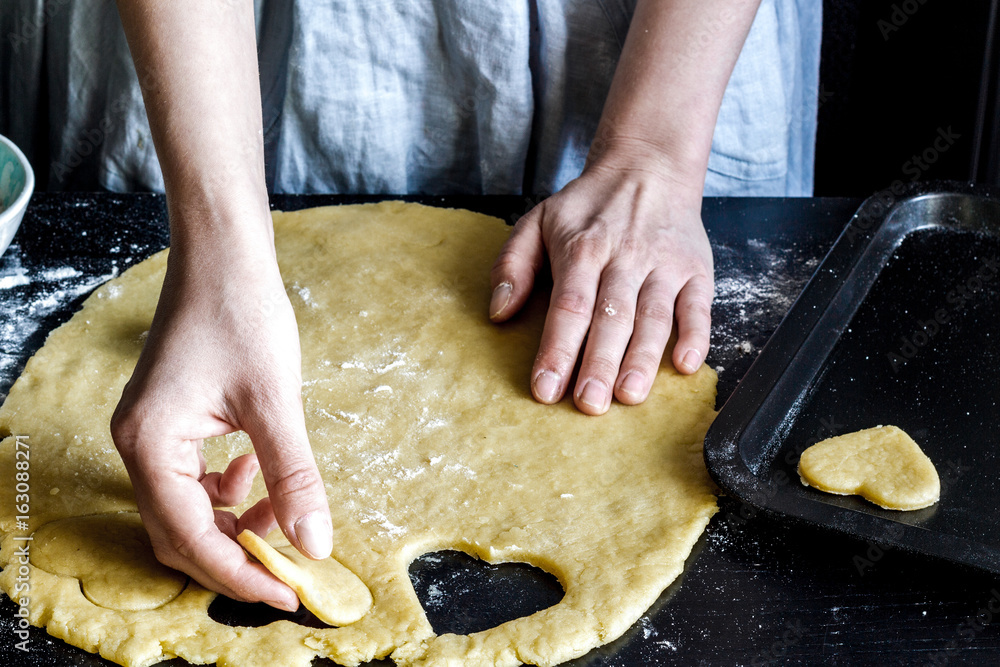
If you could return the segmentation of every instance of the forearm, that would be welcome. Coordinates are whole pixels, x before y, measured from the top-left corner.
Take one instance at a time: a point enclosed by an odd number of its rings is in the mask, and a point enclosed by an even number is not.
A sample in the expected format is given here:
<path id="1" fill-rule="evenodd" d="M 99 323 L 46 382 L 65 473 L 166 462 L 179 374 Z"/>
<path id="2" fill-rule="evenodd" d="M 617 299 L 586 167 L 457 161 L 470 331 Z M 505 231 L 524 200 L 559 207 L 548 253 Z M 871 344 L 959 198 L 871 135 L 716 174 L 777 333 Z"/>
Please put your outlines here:
<path id="1" fill-rule="evenodd" d="M 263 166 L 262 122 L 252 3 L 209 0 L 119 0 L 119 10 L 139 77 L 154 143 L 163 173 L 170 217 L 172 245 L 201 247 L 239 238 L 255 247 L 272 244 Z"/>
<path id="2" fill-rule="evenodd" d="M 715 123 L 726 86 L 758 7 L 760 0 L 639 0 L 612 84 L 587 165 L 604 164 L 617 168 L 653 170 L 700 194 L 704 181 Z"/>
<path id="3" fill-rule="evenodd" d="M 184 571 L 208 588 L 245 601 L 265 601 L 287 611 L 299 606 L 294 592 L 245 554 L 234 537 L 245 528 L 265 536 L 276 524 L 299 550 L 313 558 L 327 558 L 332 548 L 332 533 L 324 488 L 311 452 L 301 406 L 301 364 L 296 322 L 278 271 L 263 171 L 262 126 L 252 3 L 217 0 L 120 0 L 119 7 L 141 84 L 154 141 L 164 177 L 171 228 L 171 251 L 158 305 L 144 347 L 112 420 L 111 433 L 132 481 L 138 508 L 159 561 Z M 239 430 L 250 436 L 256 455 L 236 458 L 223 474 L 207 471 L 200 450 L 204 439 Z M 258 464 L 269 495 L 238 517 L 215 508 L 239 504 L 247 495 Z"/>

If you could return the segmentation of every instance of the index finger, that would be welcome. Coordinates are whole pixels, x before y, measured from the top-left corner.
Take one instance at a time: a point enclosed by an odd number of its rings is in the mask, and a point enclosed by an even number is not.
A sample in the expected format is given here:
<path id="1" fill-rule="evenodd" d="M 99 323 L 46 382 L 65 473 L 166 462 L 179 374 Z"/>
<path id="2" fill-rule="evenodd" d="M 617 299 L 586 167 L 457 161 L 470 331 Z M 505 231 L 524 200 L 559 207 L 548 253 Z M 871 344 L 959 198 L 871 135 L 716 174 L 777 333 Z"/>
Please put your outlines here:
<path id="1" fill-rule="evenodd" d="M 276 520 L 290 543 L 306 556 L 319 560 L 329 557 L 333 548 L 332 525 L 325 486 L 314 459 L 308 438 L 300 395 L 296 390 L 282 394 L 276 391 L 265 396 L 255 396 L 250 404 L 252 408 L 241 420 L 242 429 L 249 435 L 254 446 Z"/>
<path id="2" fill-rule="evenodd" d="M 591 324 L 600 274 L 600 270 L 586 262 L 569 263 L 565 266 L 553 259 L 553 289 L 532 374 L 532 391 L 537 401 L 549 404 L 558 402 L 565 392 Z"/>

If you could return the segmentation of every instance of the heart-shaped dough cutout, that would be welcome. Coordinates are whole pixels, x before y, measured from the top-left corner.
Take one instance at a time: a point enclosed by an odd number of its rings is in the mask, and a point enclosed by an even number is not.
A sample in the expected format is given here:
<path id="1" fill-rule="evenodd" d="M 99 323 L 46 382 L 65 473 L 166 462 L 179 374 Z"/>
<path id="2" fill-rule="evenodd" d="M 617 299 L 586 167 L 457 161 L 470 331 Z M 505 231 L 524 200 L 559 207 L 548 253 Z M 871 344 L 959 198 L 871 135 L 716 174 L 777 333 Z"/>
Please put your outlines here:
<path id="1" fill-rule="evenodd" d="M 295 591 L 306 608 L 322 621 L 332 626 L 344 626 L 356 622 L 366 615 L 374 602 L 370 592 L 360 578 L 332 557 L 317 561 L 307 558 L 290 545 L 273 546 L 250 530 L 244 530 L 237 538 L 241 545 L 270 571 Z"/>
<path id="2" fill-rule="evenodd" d="M 123 611 L 151 610 L 162 606 L 179 596 L 188 581 L 186 575 L 163 565 L 157 561 L 145 529 L 137 512 L 123 512 L 60 519 L 47 523 L 34 532 L 30 558 L 33 565 L 54 574 L 74 577 L 80 580 L 82 593 L 93 603 L 105 608 Z"/>
<path id="3" fill-rule="evenodd" d="M 824 440 L 806 449 L 800 457 L 798 470 L 802 483 L 826 492 L 844 495 L 858 495 L 886 509 L 901 510 L 914 510 L 927 507 L 937 502 L 940 496 L 940 480 L 934 465 L 910 436 L 896 426 L 879 426 Z"/>

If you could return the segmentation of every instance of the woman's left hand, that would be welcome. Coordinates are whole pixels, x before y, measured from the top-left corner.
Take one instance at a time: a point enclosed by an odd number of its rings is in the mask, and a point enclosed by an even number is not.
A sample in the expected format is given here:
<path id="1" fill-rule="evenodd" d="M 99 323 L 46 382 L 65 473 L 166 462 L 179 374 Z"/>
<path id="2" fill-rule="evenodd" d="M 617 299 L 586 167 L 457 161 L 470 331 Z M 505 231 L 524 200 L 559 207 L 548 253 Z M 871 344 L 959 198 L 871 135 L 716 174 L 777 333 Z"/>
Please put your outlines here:
<path id="1" fill-rule="evenodd" d="M 647 398 L 675 323 L 678 336 L 671 361 L 681 373 L 694 373 L 708 354 L 710 333 L 710 310 L 713 294 L 713 265 L 711 249 L 700 216 L 701 190 L 661 169 L 618 165 L 604 161 L 588 165 L 581 176 L 531 210 L 519 220 L 493 267 L 490 315 L 495 323 L 509 319 L 525 304 L 547 252 L 551 266 L 553 289 L 539 349 L 530 377 L 534 398 L 543 403 L 557 403 L 566 392 L 581 351 L 582 359 L 572 396 L 579 410 L 595 416 L 607 412 L 613 397 L 626 404 L 639 404 Z"/>

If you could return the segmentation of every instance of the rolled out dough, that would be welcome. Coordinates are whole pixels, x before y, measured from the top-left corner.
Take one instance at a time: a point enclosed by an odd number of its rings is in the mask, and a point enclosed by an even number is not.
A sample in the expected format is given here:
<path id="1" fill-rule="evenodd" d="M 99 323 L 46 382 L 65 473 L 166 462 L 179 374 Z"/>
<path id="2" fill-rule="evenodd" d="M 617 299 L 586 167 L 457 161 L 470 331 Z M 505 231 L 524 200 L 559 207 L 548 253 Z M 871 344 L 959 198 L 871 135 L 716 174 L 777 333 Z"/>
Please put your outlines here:
<path id="1" fill-rule="evenodd" d="M 647 403 L 633 407 L 614 405 L 604 417 L 585 417 L 568 402 L 543 407 L 529 397 L 528 379 L 543 320 L 547 297 L 539 294 L 515 321 L 499 327 L 488 322 L 489 268 L 509 230 L 500 220 L 469 212 L 394 202 L 273 214 L 278 260 L 301 331 L 306 422 L 331 503 L 335 536 L 333 557 L 361 579 L 370 591 L 374 605 L 358 622 L 336 628 L 309 628 L 284 620 L 261 627 L 228 627 L 210 619 L 206 610 L 216 595 L 189 581 L 174 597 L 167 584 L 159 601 L 134 582 L 138 573 L 178 584 L 176 573 L 159 573 L 148 544 L 134 543 L 135 560 L 119 561 L 98 602 L 85 593 L 96 564 L 119 552 L 104 530 L 79 530 L 80 521 L 128 525 L 136 511 L 129 481 L 109 435 L 109 419 L 140 352 L 162 282 L 167 251 L 153 256 L 94 292 L 71 320 L 51 334 L 44 347 L 30 360 L 0 411 L 0 516 L 0 586 L 10 595 L 15 582 L 14 538 L 28 534 L 14 522 L 15 435 L 30 443 L 31 530 L 52 540 L 47 554 L 32 554 L 30 619 L 58 638 L 126 665 L 148 665 L 177 655 L 197 664 L 304 666 L 319 655 L 347 665 L 389 655 L 400 664 L 549 665 L 573 658 L 624 633 L 681 571 L 689 552 L 717 507 L 701 455 L 703 437 L 714 416 L 715 373 L 706 366 L 686 377 L 663 365 Z M 555 575 L 566 591 L 562 601 L 544 610 L 468 636 L 435 636 L 409 581 L 407 567 L 421 553 L 454 548 L 492 562 L 527 561 Z M 252 450 L 248 437 L 241 433 L 205 441 L 208 470 L 222 470 L 231 458 Z M 266 493 L 259 477 L 241 512 Z M 82 563 L 64 556 L 80 549 L 91 555 Z"/>

